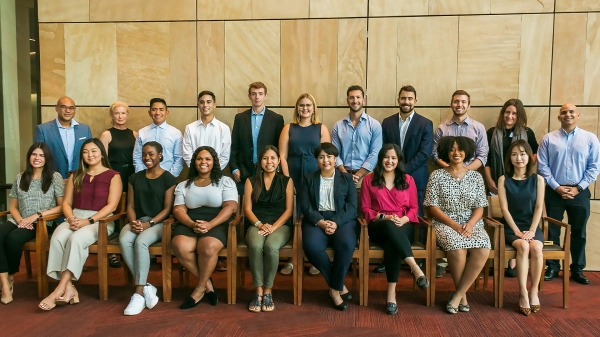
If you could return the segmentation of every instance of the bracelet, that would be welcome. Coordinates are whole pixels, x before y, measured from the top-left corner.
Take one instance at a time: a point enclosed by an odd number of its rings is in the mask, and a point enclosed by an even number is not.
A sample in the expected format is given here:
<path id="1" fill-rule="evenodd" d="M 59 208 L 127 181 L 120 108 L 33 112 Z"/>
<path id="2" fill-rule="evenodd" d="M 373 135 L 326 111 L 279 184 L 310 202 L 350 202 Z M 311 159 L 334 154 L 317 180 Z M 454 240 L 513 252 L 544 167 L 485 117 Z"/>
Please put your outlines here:
<path id="1" fill-rule="evenodd" d="M 42 218 L 43 216 L 42 212 L 39 211 L 37 212 L 38 218 Z"/>
<path id="2" fill-rule="evenodd" d="M 258 227 L 259 224 L 261 224 L 261 222 L 262 221 L 258 220 L 254 223 L 254 227 Z"/>
<path id="3" fill-rule="evenodd" d="M 75 218 L 75 216 L 73 215 L 68 217 L 66 219 L 68 222 L 70 218 Z"/>

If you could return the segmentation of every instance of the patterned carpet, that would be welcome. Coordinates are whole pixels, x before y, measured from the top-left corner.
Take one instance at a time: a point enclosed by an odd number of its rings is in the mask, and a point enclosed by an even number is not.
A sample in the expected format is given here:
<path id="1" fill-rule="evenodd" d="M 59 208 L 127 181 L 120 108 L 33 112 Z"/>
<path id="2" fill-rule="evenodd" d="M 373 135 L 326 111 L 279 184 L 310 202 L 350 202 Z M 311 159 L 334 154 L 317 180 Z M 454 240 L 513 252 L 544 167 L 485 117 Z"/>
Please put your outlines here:
<path id="1" fill-rule="evenodd" d="M 147 309 L 137 316 L 124 316 L 123 312 L 133 292 L 133 287 L 124 285 L 123 269 L 110 269 L 109 300 L 104 302 L 98 299 L 97 275 L 95 256 L 91 256 L 81 280 L 76 285 L 79 291 L 81 304 L 59 307 L 47 313 L 38 308 L 36 281 L 27 279 L 24 271 L 16 275 L 14 303 L 0 306 L 1 336 L 314 336 L 318 335 L 335 336 L 594 336 L 600 335 L 600 309 L 597 302 L 600 297 L 600 272 L 587 272 L 592 284 L 585 286 L 571 282 L 569 309 L 562 309 L 562 283 L 559 279 L 547 282 L 541 296 L 542 311 L 525 318 L 517 312 L 518 296 L 516 279 L 506 279 L 505 286 L 504 308 L 494 308 L 491 281 L 487 291 L 472 290 L 468 293 L 471 312 L 450 315 L 445 312 L 444 306 L 453 288 L 449 273 L 437 281 L 436 307 L 425 307 L 425 292 L 412 289 L 412 282 L 408 270 L 402 270 L 397 288 L 399 311 L 397 315 L 389 316 L 384 313 L 387 284 L 385 274 L 370 274 L 369 307 L 358 306 L 358 289 L 345 313 L 333 310 L 322 275 L 306 275 L 302 306 L 293 306 L 292 276 L 277 275 L 275 282 L 274 299 L 277 309 L 271 313 L 251 313 L 246 308 L 252 296 L 251 277 L 247 271 L 245 289 L 238 289 L 238 299 L 235 305 L 226 305 L 226 273 L 216 271 L 213 278 L 220 297 L 220 304 L 214 308 L 204 300 L 198 307 L 184 311 L 177 308 L 192 288 L 181 288 L 177 273 L 173 274 L 174 291 L 172 303 L 160 303 L 152 310 Z M 159 265 L 153 265 L 149 281 L 158 287 L 161 281 Z M 349 275 L 345 284 L 352 285 Z"/>

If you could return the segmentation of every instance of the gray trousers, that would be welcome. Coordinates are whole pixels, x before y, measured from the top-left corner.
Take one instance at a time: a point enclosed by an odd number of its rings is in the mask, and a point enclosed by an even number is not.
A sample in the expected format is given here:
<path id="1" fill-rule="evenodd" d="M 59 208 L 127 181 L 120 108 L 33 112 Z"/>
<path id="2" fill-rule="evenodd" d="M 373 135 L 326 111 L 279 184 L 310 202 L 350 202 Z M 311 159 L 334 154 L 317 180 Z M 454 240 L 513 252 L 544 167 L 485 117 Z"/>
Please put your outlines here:
<path id="1" fill-rule="evenodd" d="M 271 234 L 265 237 L 258 233 L 258 228 L 253 226 L 249 228 L 246 234 L 246 240 L 249 251 L 249 258 L 250 268 L 253 279 L 253 286 L 256 287 L 264 286 L 266 288 L 272 288 L 279 261 L 279 249 L 286 244 L 290 236 L 290 226 L 282 225 Z"/>
<path id="2" fill-rule="evenodd" d="M 163 227 L 163 223 L 158 223 L 153 226 L 143 231 L 139 234 L 132 232 L 130 223 L 121 229 L 119 240 L 122 256 L 129 269 L 134 276 L 135 285 L 146 285 L 147 277 L 149 272 L 150 264 L 149 246 L 162 239 Z M 145 216 L 138 220 L 144 222 L 152 218 Z"/>
<path id="3" fill-rule="evenodd" d="M 51 237 L 47 270 L 47 275 L 59 281 L 63 271 L 70 270 L 73 274 L 72 280 L 77 281 L 81 275 L 84 264 L 89 254 L 88 247 L 98 241 L 98 222 L 91 225 L 84 226 L 76 231 L 71 230 L 67 221 L 58 226 Z M 97 211 L 89 210 L 73 209 L 73 215 L 80 219 L 86 219 L 97 213 Z M 109 236 L 114 230 L 114 223 L 110 222 L 107 227 Z"/>

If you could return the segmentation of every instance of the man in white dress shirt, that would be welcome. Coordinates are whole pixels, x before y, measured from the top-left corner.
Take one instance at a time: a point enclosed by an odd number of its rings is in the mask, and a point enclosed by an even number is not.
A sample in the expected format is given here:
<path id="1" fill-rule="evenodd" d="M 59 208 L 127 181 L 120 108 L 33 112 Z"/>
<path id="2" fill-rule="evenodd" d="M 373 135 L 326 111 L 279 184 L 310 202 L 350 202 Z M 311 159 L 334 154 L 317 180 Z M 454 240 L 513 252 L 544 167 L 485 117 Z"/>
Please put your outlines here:
<path id="1" fill-rule="evenodd" d="M 229 161 L 231 148 L 231 135 L 230 128 L 224 123 L 218 120 L 214 115 L 214 110 L 216 107 L 216 98 L 214 93 L 210 91 L 203 91 L 199 93 L 197 102 L 200 113 L 200 119 L 186 126 L 183 138 L 183 159 L 190 168 L 193 153 L 199 146 L 211 146 L 218 154 L 220 169 L 224 170 Z"/>

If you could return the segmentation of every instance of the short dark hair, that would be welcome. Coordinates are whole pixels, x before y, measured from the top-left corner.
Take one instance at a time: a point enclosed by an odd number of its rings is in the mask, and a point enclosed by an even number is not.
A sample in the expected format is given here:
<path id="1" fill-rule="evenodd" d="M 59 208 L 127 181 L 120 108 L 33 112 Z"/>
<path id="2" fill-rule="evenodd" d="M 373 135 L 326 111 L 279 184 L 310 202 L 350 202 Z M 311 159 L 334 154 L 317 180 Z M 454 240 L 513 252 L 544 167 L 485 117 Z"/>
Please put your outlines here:
<path id="1" fill-rule="evenodd" d="M 399 91 L 398 96 L 399 98 L 402 92 L 410 92 L 414 93 L 415 99 L 417 98 L 417 93 L 415 88 L 411 85 L 403 85 Z"/>
<path id="2" fill-rule="evenodd" d="M 347 92 L 347 96 L 349 96 L 349 93 L 352 91 L 360 90 L 362 94 L 363 98 L 365 95 L 364 89 L 361 86 L 357 85 L 353 85 L 349 87 L 348 86 Z"/>
<path id="3" fill-rule="evenodd" d="M 468 102 L 470 105 L 470 97 L 469 93 L 464 90 L 457 90 L 452 94 L 451 98 L 451 102 L 452 104 L 453 98 L 457 95 L 466 95 L 468 98 Z"/>
<path id="4" fill-rule="evenodd" d="M 470 138 L 462 136 L 445 136 L 440 139 L 438 143 L 438 158 L 444 161 L 444 162 L 449 163 L 450 161 L 449 155 L 452 151 L 454 144 L 456 143 L 459 149 L 465 152 L 465 157 L 464 162 L 468 161 L 474 157 L 476 149 L 476 145 L 474 141 Z"/>
<path id="5" fill-rule="evenodd" d="M 148 107 L 152 108 L 152 105 L 155 103 L 162 103 L 167 109 L 167 104 L 165 100 L 161 98 L 152 98 L 150 101 L 150 106 Z"/>
<path id="6" fill-rule="evenodd" d="M 216 98 L 215 94 L 211 91 L 210 91 L 204 90 L 206 91 L 203 91 L 198 94 L 197 101 L 199 101 L 202 96 L 206 95 L 210 95 L 212 98 L 214 103 L 215 101 L 216 103 Z"/>
<path id="7" fill-rule="evenodd" d="M 514 165 L 512 164 L 511 155 L 512 150 L 517 147 L 522 147 L 525 151 L 529 158 L 528 162 L 526 166 L 526 177 L 532 176 L 535 167 L 532 149 L 531 148 L 527 141 L 523 139 L 520 139 L 513 142 L 510 146 L 505 156 L 505 160 L 504 164 L 505 168 L 505 171 L 507 175 L 512 177 L 514 173 Z"/>
<path id="8" fill-rule="evenodd" d="M 318 157 L 322 151 L 323 151 L 329 155 L 332 155 L 336 157 L 340 154 L 336 146 L 331 143 L 327 142 L 323 142 L 316 147 L 314 149 L 313 154 L 315 158 L 319 158 Z"/>
<path id="9" fill-rule="evenodd" d="M 163 148 L 161 144 L 155 141 L 148 141 L 150 142 L 146 142 L 142 147 L 142 149 L 147 146 L 154 147 L 158 153 L 162 154 L 163 152 Z M 164 158 L 161 155 L 160 162 L 162 162 Z"/>

